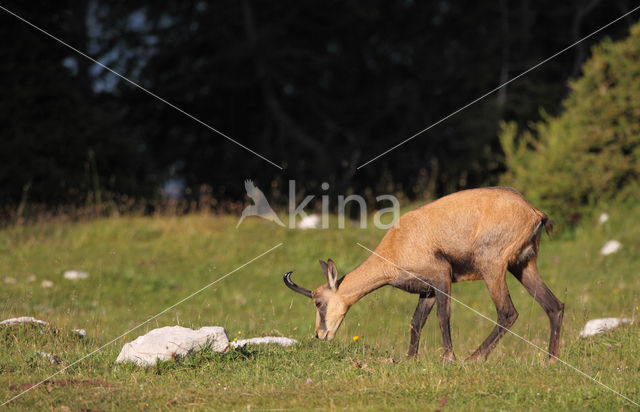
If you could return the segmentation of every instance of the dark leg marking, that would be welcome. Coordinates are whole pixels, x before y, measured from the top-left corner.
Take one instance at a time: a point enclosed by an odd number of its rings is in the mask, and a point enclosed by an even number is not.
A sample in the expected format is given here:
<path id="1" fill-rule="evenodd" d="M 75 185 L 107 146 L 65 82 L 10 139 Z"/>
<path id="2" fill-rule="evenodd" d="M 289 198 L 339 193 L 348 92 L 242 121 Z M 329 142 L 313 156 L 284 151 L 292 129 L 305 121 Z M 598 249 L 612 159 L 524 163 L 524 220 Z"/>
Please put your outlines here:
<path id="1" fill-rule="evenodd" d="M 534 258 L 523 265 L 509 268 L 515 277 L 519 280 L 529 293 L 542 307 L 545 311 L 549 319 L 550 323 L 549 353 L 557 358 L 559 347 L 559 341 L 564 309 L 564 304 L 559 300 L 555 296 L 541 279 L 537 267 L 536 259 Z M 550 357 L 550 361 L 556 361 L 554 357 Z"/>
<path id="2" fill-rule="evenodd" d="M 411 341 L 407 357 L 416 357 L 418 351 L 421 333 L 430 312 L 431 311 L 436 300 L 435 295 L 431 295 L 427 298 L 427 294 L 421 293 L 420 297 L 411 322 Z"/>

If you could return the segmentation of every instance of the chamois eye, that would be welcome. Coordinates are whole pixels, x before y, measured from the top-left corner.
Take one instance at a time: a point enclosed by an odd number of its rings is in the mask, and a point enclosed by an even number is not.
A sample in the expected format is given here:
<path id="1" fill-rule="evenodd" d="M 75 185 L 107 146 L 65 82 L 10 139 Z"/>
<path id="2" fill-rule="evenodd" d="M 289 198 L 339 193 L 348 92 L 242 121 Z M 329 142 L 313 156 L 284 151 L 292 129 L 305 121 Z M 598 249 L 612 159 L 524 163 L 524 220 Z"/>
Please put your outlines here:
<path id="1" fill-rule="evenodd" d="M 315 302 L 315 304 L 316 308 L 320 308 L 321 304 L 320 302 Z"/>

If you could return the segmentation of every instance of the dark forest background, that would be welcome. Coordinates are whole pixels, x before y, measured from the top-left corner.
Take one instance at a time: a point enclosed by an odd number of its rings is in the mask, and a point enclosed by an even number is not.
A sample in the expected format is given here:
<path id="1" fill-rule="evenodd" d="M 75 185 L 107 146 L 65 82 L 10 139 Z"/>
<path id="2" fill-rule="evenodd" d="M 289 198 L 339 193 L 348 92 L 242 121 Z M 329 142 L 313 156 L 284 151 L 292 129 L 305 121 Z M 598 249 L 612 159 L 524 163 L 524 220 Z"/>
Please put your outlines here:
<path id="1" fill-rule="evenodd" d="M 243 200 L 245 179 L 252 178 L 275 202 L 284 201 L 288 179 L 297 179 L 298 191 L 319 192 L 321 182 L 329 182 L 333 193 L 401 193 L 410 199 L 441 195 L 461 188 L 495 184 L 505 165 L 498 134 L 502 119 L 526 126 L 541 118 L 541 108 L 552 115 L 559 111 L 570 79 L 577 77 L 592 45 L 607 37 L 623 39 L 638 16 L 629 16 L 359 171 L 356 167 L 635 7 L 634 2 L 625 0 L 519 1 L 468 2 L 458 1 L 342 1 L 338 2 L 262 1 L 89 1 L 0 1 L 2 5 L 283 167 L 278 169 L 119 78 L 0 9 L 0 202 L 5 209 L 32 202 L 49 206 L 85 204 L 110 199 L 154 200 L 171 181 L 186 198 L 200 198 L 202 189 L 219 201 Z"/>

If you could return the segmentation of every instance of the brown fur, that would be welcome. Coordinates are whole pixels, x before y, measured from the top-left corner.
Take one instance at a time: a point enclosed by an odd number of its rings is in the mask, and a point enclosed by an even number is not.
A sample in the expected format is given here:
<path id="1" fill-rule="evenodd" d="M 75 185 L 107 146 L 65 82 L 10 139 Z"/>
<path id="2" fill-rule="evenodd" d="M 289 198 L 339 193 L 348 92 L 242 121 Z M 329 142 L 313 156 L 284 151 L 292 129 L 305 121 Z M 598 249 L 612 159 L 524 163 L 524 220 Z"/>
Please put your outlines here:
<path id="1" fill-rule="evenodd" d="M 486 358 L 506 331 L 515 321 L 518 315 L 510 298 L 506 282 L 507 269 L 518 279 L 545 310 L 550 320 L 551 332 L 549 351 L 553 360 L 557 356 L 559 336 L 564 306 L 543 283 L 537 271 L 536 262 L 542 228 L 549 234 L 553 227 L 553 222 L 515 190 L 507 188 L 485 188 L 461 191 L 444 197 L 407 213 L 387 232 L 373 253 L 360 265 L 340 280 L 334 263 L 322 264 L 328 283 L 312 292 L 312 297 L 318 309 L 316 325 L 316 338 L 332 340 L 349 307 L 375 289 L 387 285 L 421 295 L 411 323 L 411 340 L 409 356 L 417 355 L 421 330 L 434 303 L 438 303 L 437 313 L 443 340 L 445 360 L 455 360 L 449 327 L 451 283 L 456 282 L 483 279 L 497 308 L 498 324 L 470 358 Z"/>

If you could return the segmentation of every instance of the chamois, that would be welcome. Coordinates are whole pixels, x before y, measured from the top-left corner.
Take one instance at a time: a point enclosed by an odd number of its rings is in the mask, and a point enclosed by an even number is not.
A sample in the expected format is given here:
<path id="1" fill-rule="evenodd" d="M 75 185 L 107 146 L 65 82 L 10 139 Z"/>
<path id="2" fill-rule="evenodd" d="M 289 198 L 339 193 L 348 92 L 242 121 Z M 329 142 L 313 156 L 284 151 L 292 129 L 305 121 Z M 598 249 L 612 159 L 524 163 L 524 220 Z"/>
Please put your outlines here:
<path id="1" fill-rule="evenodd" d="M 332 260 L 319 261 L 328 283 L 312 291 L 292 283 L 290 271 L 284 275 L 284 282 L 289 288 L 312 299 L 317 309 L 315 332 L 316 338 L 329 341 L 333 339 L 348 309 L 365 295 L 384 285 L 389 285 L 420 296 L 411 323 L 411 335 L 408 356 L 415 357 L 418 351 L 420 334 L 433 305 L 437 301 L 437 315 L 443 342 L 443 362 L 456 360 L 450 334 L 450 295 L 452 282 L 483 279 L 497 310 L 497 325 L 468 360 L 487 358 L 499 340 L 514 323 L 518 315 L 510 297 L 506 281 L 506 270 L 510 271 L 542 307 L 550 319 L 549 361 L 557 360 L 560 332 L 565 305 L 556 298 L 541 279 L 536 265 L 542 229 L 549 235 L 553 228 L 553 222 L 514 189 L 496 187 L 465 190 L 444 197 L 406 213 L 389 229 L 373 253 L 361 264 L 339 280 L 336 266 Z"/>

